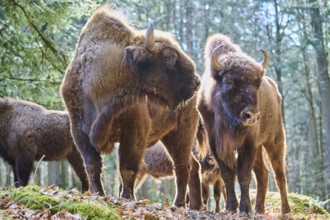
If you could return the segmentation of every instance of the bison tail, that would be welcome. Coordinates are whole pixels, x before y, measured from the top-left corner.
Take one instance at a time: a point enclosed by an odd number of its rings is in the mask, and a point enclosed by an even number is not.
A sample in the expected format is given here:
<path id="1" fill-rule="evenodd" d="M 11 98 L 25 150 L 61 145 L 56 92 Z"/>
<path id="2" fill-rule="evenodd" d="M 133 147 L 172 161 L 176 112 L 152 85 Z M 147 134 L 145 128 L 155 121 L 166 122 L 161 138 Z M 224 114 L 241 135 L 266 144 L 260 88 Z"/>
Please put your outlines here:
<path id="1" fill-rule="evenodd" d="M 209 152 L 209 146 L 208 135 L 205 127 L 204 122 L 201 116 L 199 116 L 198 126 L 197 131 L 197 140 L 198 144 L 196 144 L 196 149 L 199 155 L 201 155 L 203 159 Z"/>

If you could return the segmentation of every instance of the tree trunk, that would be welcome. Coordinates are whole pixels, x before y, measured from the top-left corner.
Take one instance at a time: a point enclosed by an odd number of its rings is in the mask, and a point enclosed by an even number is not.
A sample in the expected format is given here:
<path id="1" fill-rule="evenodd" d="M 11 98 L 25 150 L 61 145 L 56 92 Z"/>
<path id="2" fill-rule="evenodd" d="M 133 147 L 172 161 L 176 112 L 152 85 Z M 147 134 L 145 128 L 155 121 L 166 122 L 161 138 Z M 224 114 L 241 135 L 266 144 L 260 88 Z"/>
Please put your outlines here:
<path id="1" fill-rule="evenodd" d="M 48 185 L 54 184 L 61 185 L 60 172 L 60 163 L 53 161 L 49 161 L 48 164 Z"/>
<path id="2" fill-rule="evenodd" d="M 185 23 L 186 21 L 185 28 L 185 37 L 184 39 L 187 45 L 187 51 L 186 51 L 191 57 L 194 53 L 193 37 L 193 30 L 192 32 L 193 26 L 193 4 L 190 0 L 186 0 L 185 3 Z"/>
<path id="3" fill-rule="evenodd" d="M 63 160 L 58 163 L 60 163 L 61 171 L 61 176 L 60 174 L 61 182 L 61 187 L 65 189 L 68 188 L 68 165 L 67 161 Z"/>
<path id="4" fill-rule="evenodd" d="M 313 40 L 312 44 L 316 52 L 316 57 L 318 72 L 318 78 L 320 90 L 321 106 L 322 133 L 321 142 L 322 149 L 324 153 L 323 156 L 324 165 L 325 193 L 324 197 L 321 199 L 325 199 L 330 197 L 330 178 L 328 178 L 330 171 L 330 113 L 330 82 L 328 70 L 328 59 L 325 48 L 324 36 L 323 32 L 322 23 L 322 19 L 319 6 L 318 1 L 314 0 L 309 0 L 310 6 L 311 23 L 313 31 Z"/>
<path id="5" fill-rule="evenodd" d="M 12 167 L 8 164 L 7 163 L 5 164 L 6 170 L 6 186 L 10 186 L 12 184 L 11 177 Z"/>

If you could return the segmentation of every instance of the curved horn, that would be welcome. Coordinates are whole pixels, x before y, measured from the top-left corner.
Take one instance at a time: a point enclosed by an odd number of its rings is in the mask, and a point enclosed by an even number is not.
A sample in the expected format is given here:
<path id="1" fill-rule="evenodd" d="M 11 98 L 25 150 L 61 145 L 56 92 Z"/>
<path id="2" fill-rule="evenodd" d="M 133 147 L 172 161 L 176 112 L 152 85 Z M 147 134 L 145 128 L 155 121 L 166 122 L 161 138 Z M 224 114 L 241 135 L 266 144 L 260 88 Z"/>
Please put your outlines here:
<path id="1" fill-rule="evenodd" d="M 214 49 L 211 56 L 211 63 L 212 67 L 216 69 L 217 71 L 221 72 L 222 68 L 221 64 L 217 61 L 218 56 L 220 51 L 220 48 L 223 46 L 221 45 L 220 45 Z"/>
<path id="2" fill-rule="evenodd" d="M 266 69 L 269 63 L 269 56 L 267 52 L 261 49 L 260 52 L 262 52 L 263 55 L 263 59 L 261 63 L 260 63 L 264 69 Z"/>
<path id="3" fill-rule="evenodd" d="M 155 47 L 154 37 L 154 33 L 153 22 L 150 20 L 149 20 L 146 32 L 146 37 L 145 48 L 149 51 L 153 51 Z"/>

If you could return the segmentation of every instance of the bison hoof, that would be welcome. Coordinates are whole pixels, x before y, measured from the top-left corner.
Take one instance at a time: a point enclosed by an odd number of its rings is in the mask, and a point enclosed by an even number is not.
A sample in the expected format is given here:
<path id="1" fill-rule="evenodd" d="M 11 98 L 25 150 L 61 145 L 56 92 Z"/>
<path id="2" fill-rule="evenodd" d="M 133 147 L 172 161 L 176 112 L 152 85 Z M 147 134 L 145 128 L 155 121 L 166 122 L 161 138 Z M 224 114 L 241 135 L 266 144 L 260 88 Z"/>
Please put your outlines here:
<path id="1" fill-rule="evenodd" d="M 283 207 L 281 208 L 281 212 L 284 216 L 284 214 L 287 214 L 291 212 L 291 208 L 289 207 Z"/>

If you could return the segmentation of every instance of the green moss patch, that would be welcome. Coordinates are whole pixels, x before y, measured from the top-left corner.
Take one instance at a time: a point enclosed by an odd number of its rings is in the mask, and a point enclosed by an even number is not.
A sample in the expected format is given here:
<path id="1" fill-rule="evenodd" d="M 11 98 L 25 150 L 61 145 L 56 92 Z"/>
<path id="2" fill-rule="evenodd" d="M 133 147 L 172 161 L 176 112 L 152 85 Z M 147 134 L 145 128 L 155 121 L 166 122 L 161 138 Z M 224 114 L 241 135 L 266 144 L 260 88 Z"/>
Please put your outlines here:
<path id="1" fill-rule="evenodd" d="M 289 193 L 288 198 L 289 203 L 291 208 L 291 213 L 297 217 L 302 216 L 317 214 L 327 215 L 329 219 L 330 218 L 330 214 L 322 207 L 322 203 L 317 201 L 311 197 L 294 193 Z M 267 192 L 266 197 L 265 204 L 265 208 L 268 212 L 275 213 L 281 213 L 281 200 L 280 193 L 278 192 Z M 253 205 L 255 204 L 256 192 L 256 190 L 251 190 L 250 198 Z"/>
<path id="2" fill-rule="evenodd" d="M 68 192 L 60 190 L 47 191 L 41 192 L 41 188 L 36 185 L 29 185 L 23 188 L 13 189 L 9 194 L 10 198 L 18 203 L 20 203 L 25 205 L 32 210 L 47 209 L 53 214 L 57 213 L 63 209 L 67 209 L 70 213 L 77 214 L 83 218 L 90 219 L 120 219 L 120 216 L 115 212 L 112 204 L 106 202 L 100 201 L 91 201 L 85 198 L 84 199 L 80 193 L 76 193 L 72 195 L 68 196 Z"/>

